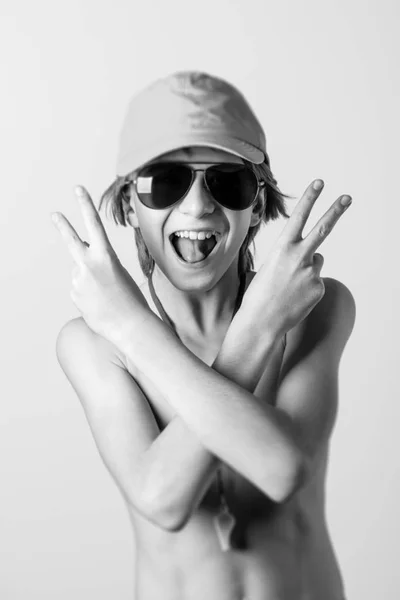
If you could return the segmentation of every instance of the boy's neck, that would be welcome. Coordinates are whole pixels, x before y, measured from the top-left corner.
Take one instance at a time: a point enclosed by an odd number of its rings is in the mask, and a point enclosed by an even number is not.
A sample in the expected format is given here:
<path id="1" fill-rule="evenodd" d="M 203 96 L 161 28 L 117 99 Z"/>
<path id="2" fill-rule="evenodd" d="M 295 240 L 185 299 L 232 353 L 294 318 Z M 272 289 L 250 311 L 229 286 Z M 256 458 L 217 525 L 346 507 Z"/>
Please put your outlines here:
<path id="1" fill-rule="evenodd" d="M 195 338 L 209 338 L 218 337 L 218 333 L 229 325 L 233 315 L 240 283 L 238 272 L 237 262 L 235 260 L 214 287 L 208 291 L 190 292 L 180 290 L 174 286 L 156 265 L 152 275 L 153 288 L 160 303 L 180 336 Z"/>

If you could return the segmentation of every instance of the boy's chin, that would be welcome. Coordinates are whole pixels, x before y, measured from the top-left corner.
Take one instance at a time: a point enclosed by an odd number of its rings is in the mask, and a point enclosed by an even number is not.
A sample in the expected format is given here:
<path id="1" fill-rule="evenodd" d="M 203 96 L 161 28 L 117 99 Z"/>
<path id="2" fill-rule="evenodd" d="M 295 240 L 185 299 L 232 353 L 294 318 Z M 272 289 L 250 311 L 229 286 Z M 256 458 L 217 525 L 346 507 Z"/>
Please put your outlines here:
<path id="1" fill-rule="evenodd" d="M 233 262 L 229 263 L 219 262 L 210 263 L 206 268 L 194 268 L 190 265 L 181 264 L 180 267 L 169 262 L 158 266 L 156 262 L 156 268 L 160 269 L 167 280 L 176 288 L 185 292 L 206 292 L 210 290 L 225 276 L 229 277 L 229 275 L 237 277 L 238 269 L 238 262 L 237 257 Z"/>

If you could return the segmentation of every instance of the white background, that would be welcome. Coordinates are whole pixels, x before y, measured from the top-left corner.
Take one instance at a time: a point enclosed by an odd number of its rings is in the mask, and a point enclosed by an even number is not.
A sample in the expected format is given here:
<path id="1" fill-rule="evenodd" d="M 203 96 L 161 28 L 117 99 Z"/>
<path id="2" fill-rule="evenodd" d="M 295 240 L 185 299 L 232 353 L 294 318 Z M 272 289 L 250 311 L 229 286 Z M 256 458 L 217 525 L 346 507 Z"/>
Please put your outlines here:
<path id="1" fill-rule="evenodd" d="M 73 187 L 80 182 L 88 188 L 96 202 L 114 177 L 117 138 L 129 97 L 147 83 L 176 69 L 202 69 L 228 79 L 243 91 L 265 128 L 272 169 L 282 190 L 298 198 L 313 178 L 322 178 L 327 184 L 310 217 L 310 228 L 341 193 L 353 195 L 353 204 L 320 249 L 326 259 L 322 275 L 337 278 L 349 287 L 357 303 L 357 322 L 340 364 L 340 411 L 333 436 L 327 486 L 327 513 L 330 530 L 346 585 L 348 600 L 395 600 L 399 593 L 398 543 L 399 535 L 398 433 L 400 420 L 398 372 L 399 298 L 398 240 L 399 198 L 399 9 L 395 0 L 294 1 L 226 0 L 131 2 L 127 0 L 16 1 L 1 1 L 0 30 L 1 75 L 0 114 L 1 204 L 0 215 L 1 297 L 0 532 L 0 597 L 5 600 L 127 600 L 132 598 L 134 545 L 128 517 L 118 491 L 100 459 L 78 400 L 54 357 L 56 337 L 61 325 L 78 314 L 69 297 L 72 261 L 50 218 L 50 212 L 61 210 L 85 237 Z M 141 279 L 132 230 L 118 229 L 109 221 L 105 226 L 122 261 L 136 279 Z M 285 222 L 265 227 L 257 241 L 257 266 Z M 291 213 L 295 200 L 287 203 Z"/>

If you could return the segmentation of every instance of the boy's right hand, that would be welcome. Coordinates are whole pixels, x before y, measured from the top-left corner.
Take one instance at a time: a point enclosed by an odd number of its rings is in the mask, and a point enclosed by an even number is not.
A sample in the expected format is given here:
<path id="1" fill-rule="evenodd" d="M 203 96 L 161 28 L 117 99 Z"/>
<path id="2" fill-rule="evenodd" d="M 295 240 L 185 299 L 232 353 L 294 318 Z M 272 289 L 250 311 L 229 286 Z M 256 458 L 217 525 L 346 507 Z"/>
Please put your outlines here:
<path id="1" fill-rule="evenodd" d="M 274 335 L 281 336 L 303 320 L 323 297 L 325 292 L 325 286 L 320 274 L 324 260 L 322 255 L 315 252 L 329 234 L 348 206 L 341 205 L 341 200 L 350 196 L 340 196 L 303 240 L 302 232 L 313 206 L 323 187 L 321 180 L 315 180 L 307 189 L 299 201 L 266 261 L 254 277 L 243 299 L 242 309 L 249 312 L 260 331 L 265 331 L 265 327 Z M 312 186 L 321 182 L 320 190 Z"/>

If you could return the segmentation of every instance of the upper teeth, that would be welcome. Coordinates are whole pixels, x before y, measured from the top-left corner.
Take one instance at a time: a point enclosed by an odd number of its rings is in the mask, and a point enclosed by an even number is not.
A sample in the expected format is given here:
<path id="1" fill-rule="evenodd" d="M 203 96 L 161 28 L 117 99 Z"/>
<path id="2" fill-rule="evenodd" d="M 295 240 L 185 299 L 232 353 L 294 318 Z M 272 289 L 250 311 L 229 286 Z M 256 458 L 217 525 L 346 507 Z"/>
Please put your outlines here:
<path id="1" fill-rule="evenodd" d="M 192 231 L 184 230 L 182 231 L 178 231 L 174 233 L 175 236 L 188 238 L 192 240 L 196 240 L 197 239 L 202 240 L 210 238 L 212 235 L 216 235 L 218 233 L 215 231 Z"/>

